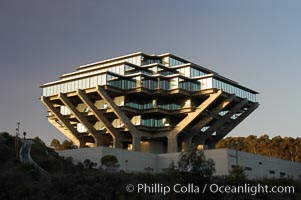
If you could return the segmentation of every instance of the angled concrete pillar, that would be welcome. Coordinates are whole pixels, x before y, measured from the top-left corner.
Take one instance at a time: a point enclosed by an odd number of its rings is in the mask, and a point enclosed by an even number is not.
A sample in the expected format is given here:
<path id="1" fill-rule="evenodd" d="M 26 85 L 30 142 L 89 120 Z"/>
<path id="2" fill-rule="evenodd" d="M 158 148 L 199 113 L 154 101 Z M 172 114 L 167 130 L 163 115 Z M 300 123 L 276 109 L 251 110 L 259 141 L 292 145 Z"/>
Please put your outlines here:
<path id="1" fill-rule="evenodd" d="M 129 131 L 131 134 L 133 139 L 132 144 L 133 142 L 133 150 L 136 151 L 140 151 L 140 139 L 143 132 L 137 129 L 132 123 L 123 111 L 117 106 L 113 100 L 101 86 L 97 86 L 96 88 L 96 92 L 100 95 L 102 99 L 104 99 L 107 103 L 112 109 L 115 114 L 125 125 L 129 130 Z"/>
<path id="2" fill-rule="evenodd" d="M 121 137 L 114 137 L 113 140 L 113 148 L 123 148 L 122 144 L 122 140 Z"/>
<path id="3" fill-rule="evenodd" d="M 182 141 L 182 151 L 186 151 L 190 149 L 192 146 L 192 142 L 191 144 L 192 140 L 192 137 L 194 136 L 188 135 L 190 136 L 185 136 Z"/>
<path id="4" fill-rule="evenodd" d="M 170 135 L 177 134 L 179 133 L 187 127 L 192 121 L 194 119 L 198 116 L 204 111 L 205 111 L 208 106 L 219 97 L 222 93 L 222 91 L 220 90 L 215 93 L 211 94 L 210 95 L 210 96 L 196 108 L 194 112 L 188 113 L 187 115 L 182 121 L 178 123 L 174 129 L 170 132 Z"/>
<path id="5" fill-rule="evenodd" d="M 232 120 L 230 125 L 226 126 L 225 128 L 220 130 L 219 133 L 220 134 L 216 134 L 218 135 L 216 136 L 223 137 L 226 135 L 232 130 L 239 124 L 247 117 L 256 109 L 258 108 L 259 104 L 260 103 L 255 103 L 250 107 L 234 120 Z"/>
<path id="6" fill-rule="evenodd" d="M 96 118 L 103 123 L 105 127 L 112 137 L 113 139 L 113 147 L 116 148 L 122 148 L 122 143 L 121 145 L 122 139 L 122 137 L 118 130 L 114 127 L 113 126 L 111 122 L 105 117 L 105 115 L 100 112 L 97 108 L 90 100 L 87 96 L 85 92 L 81 90 L 78 90 L 77 92 L 78 96 L 86 106 L 90 107 L 89 108 L 93 113 Z"/>
<path id="7" fill-rule="evenodd" d="M 133 135 L 132 138 L 132 147 L 133 151 L 141 151 L 141 143 L 140 145 L 141 140 L 141 136 L 137 136 Z"/>
<path id="8" fill-rule="evenodd" d="M 239 124 L 248 116 L 256 109 L 257 109 L 259 105 L 258 103 L 255 103 L 234 120 L 232 120 L 230 124 L 225 127 L 225 128 L 218 130 L 216 136 L 212 137 L 208 136 L 206 138 L 206 143 L 210 149 L 214 149 L 216 144 L 225 136 Z"/>
<path id="9" fill-rule="evenodd" d="M 85 146 L 86 141 L 82 138 L 78 136 L 77 137 L 68 129 L 63 125 L 61 125 L 55 120 L 57 119 L 54 119 L 48 118 L 48 121 L 55 127 L 60 131 L 68 138 L 72 141 L 73 144 L 79 148 L 84 148 Z"/>
<path id="10" fill-rule="evenodd" d="M 170 135 L 172 136 L 168 136 L 167 139 L 168 144 L 167 145 L 168 149 L 168 153 L 173 153 L 178 151 L 177 142 L 177 135 Z"/>
<path id="11" fill-rule="evenodd" d="M 218 129 L 225 123 L 230 120 L 232 116 L 240 110 L 247 104 L 248 100 L 246 99 L 245 99 L 240 102 L 240 103 L 235 106 L 225 115 L 215 123 L 208 129 L 205 131 L 204 135 L 210 135 L 216 131 Z"/>
<path id="12" fill-rule="evenodd" d="M 42 96 L 41 99 L 41 101 L 55 117 L 58 120 L 63 124 L 61 125 L 59 125 L 54 118 L 54 120 L 49 119 L 49 122 L 61 131 L 68 138 L 77 146 L 80 148 L 85 147 L 85 142 L 83 139 L 83 138 L 74 127 L 74 126 L 70 124 L 69 120 L 64 116 L 63 116 L 57 108 L 55 108 L 47 97 Z"/>
<path id="13" fill-rule="evenodd" d="M 221 103 L 205 117 L 197 123 L 192 127 L 191 132 L 198 133 L 201 128 L 205 126 L 212 120 L 225 108 L 235 99 L 235 95 L 231 95 Z"/>
<path id="14" fill-rule="evenodd" d="M 215 93 L 210 94 L 208 98 L 197 107 L 194 112 L 188 113 L 186 117 L 178 123 L 174 129 L 169 132 L 167 137 L 168 139 L 168 151 L 169 153 L 176 152 L 178 151 L 177 146 L 177 137 L 179 133 L 183 130 L 197 117 L 203 112 L 207 109 L 207 107 L 219 97 L 222 93 L 222 91 L 220 90 Z"/>
<path id="15" fill-rule="evenodd" d="M 79 122 L 85 127 L 94 139 L 95 141 L 95 146 L 102 146 L 103 144 L 103 139 L 105 139 L 101 137 L 99 133 L 98 135 L 97 132 L 90 122 L 84 117 L 70 101 L 66 96 L 65 94 L 60 93 L 59 95 L 59 99 L 65 104 L 74 115 Z"/>
<path id="16" fill-rule="evenodd" d="M 97 93 L 101 96 L 101 98 L 105 100 L 107 103 L 112 109 L 115 114 L 127 127 L 130 131 L 131 132 L 137 135 L 139 131 L 137 129 L 132 123 L 129 119 L 119 107 L 117 106 L 113 100 L 101 86 L 97 86 L 97 90 L 96 88 Z"/>

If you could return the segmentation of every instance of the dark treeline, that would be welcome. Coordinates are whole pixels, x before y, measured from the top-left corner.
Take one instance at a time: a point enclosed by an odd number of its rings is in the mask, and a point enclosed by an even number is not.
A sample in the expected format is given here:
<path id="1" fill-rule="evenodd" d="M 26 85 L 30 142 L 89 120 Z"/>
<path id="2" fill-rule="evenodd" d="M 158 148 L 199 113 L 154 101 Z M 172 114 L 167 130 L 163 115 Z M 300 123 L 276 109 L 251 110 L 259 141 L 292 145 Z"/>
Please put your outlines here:
<path id="1" fill-rule="evenodd" d="M 109 200 L 142 199 L 146 200 L 167 199 L 183 199 L 187 200 L 192 199 L 248 199 L 257 200 L 274 199 L 272 200 L 300 199 L 300 183 L 289 179 L 268 179 L 252 181 L 247 179 L 243 171 L 232 171 L 228 177 L 216 177 L 212 176 L 214 170 L 214 164 L 212 160 L 206 159 L 202 151 L 191 150 L 186 153 L 183 153 L 178 163 L 171 164 L 171 167 L 159 173 L 140 172 L 142 173 L 128 173 L 123 171 L 107 170 L 103 167 L 95 168 L 95 164 L 88 160 L 83 163 L 74 163 L 71 158 L 66 158 L 60 157 L 52 148 L 48 148 L 39 138 L 34 138 L 35 144 L 33 144 L 31 152 L 32 157 L 41 167 L 47 171 L 47 174 L 42 174 L 31 165 L 22 163 L 16 158 L 15 145 L 15 138 L 6 133 L 0 133 L 0 199 L 3 200 L 65 200 Z M 234 185 L 241 185 L 247 183 L 253 185 L 260 183 L 272 186 L 277 185 L 291 185 L 295 186 L 296 194 L 259 194 L 252 196 L 249 194 L 214 194 L 208 191 L 203 194 L 193 194 L 189 193 L 181 194 L 177 194 L 173 192 L 166 195 L 155 193 L 150 194 L 138 193 L 137 190 L 130 192 L 126 192 L 126 186 L 132 183 L 135 187 L 139 184 L 159 184 L 172 187 L 176 184 L 186 185 L 191 183 L 202 188 L 205 184 Z M 118 167 L 115 160 L 109 156 L 105 159 L 99 158 L 102 163 L 113 163 L 112 167 Z"/>
<path id="2" fill-rule="evenodd" d="M 296 138 L 286 137 L 282 138 L 281 136 L 277 136 L 270 139 L 268 135 L 263 135 L 259 137 L 254 135 L 250 135 L 246 137 L 228 137 L 221 140 L 217 143 L 216 148 L 224 148 L 239 149 L 239 150 L 256 154 L 289 160 L 299 162 L 301 162 L 301 138 Z"/>

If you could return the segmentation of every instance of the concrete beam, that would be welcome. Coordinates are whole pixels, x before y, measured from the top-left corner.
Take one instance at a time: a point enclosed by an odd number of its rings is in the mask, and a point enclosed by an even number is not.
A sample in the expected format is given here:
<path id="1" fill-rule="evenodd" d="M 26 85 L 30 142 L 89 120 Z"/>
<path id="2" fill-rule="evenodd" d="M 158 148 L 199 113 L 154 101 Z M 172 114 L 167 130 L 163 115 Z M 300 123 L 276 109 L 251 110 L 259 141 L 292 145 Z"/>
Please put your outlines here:
<path id="1" fill-rule="evenodd" d="M 60 111 L 55 108 L 47 97 L 42 96 L 41 98 L 41 102 L 45 105 L 55 118 L 61 122 L 62 124 L 63 125 L 59 125 L 56 121 L 57 120 L 48 118 L 48 121 L 59 130 L 68 138 L 77 146 L 80 148 L 85 147 L 85 143 L 82 137 L 83 136 L 80 136 L 78 132 L 69 122 L 60 112 Z"/>
<path id="2" fill-rule="evenodd" d="M 231 124 L 227 126 L 223 129 L 219 131 L 218 132 L 217 136 L 221 139 L 231 131 L 246 118 L 256 109 L 258 108 L 259 104 L 260 103 L 255 103 L 250 107 L 234 120 L 233 120 Z"/>
<path id="3" fill-rule="evenodd" d="M 193 120 L 194 119 L 207 109 L 207 107 L 219 97 L 222 93 L 221 89 L 220 91 L 219 89 L 216 93 L 210 94 L 208 98 L 197 107 L 194 112 L 188 113 L 186 117 L 179 123 L 176 126 L 173 130 L 168 133 L 168 151 L 169 153 L 176 152 L 177 152 L 177 138 L 178 134 L 186 128 Z"/>
<path id="4" fill-rule="evenodd" d="M 97 132 L 95 129 L 87 119 L 87 118 L 83 116 L 71 102 L 64 94 L 60 93 L 59 95 L 59 99 L 65 104 L 74 115 L 79 122 L 85 127 L 94 139 L 95 141 L 95 146 L 98 146 L 103 145 L 103 141 L 101 137 Z"/>
<path id="5" fill-rule="evenodd" d="M 113 100 L 101 86 L 97 86 L 97 90 L 96 90 L 99 95 L 100 95 L 102 99 L 104 99 L 107 103 L 112 109 L 115 114 L 125 125 L 130 131 L 131 132 L 139 136 L 140 132 L 132 123 L 122 110 L 117 106 Z"/>
<path id="6" fill-rule="evenodd" d="M 168 141 L 167 148 L 168 153 L 178 152 L 176 151 L 178 151 L 177 142 L 177 137 L 173 136 L 175 135 L 171 135 L 167 137 L 167 143 Z"/>
<path id="7" fill-rule="evenodd" d="M 231 118 L 231 117 L 240 110 L 246 105 L 248 101 L 247 99 L 243 99 L 242 101 L 232 108 L 229 112 L 216 122 L 201 135 L 207 136 L 211 136 L 212 132 L 213 133 L 222 126 L 222 125 L 232 119 Z"/>
<path id="8" fill-rule="evenodd" d="M 64 126 L 59 125 L 55 119 L 48 118 L 48 121 L 56 128 L 62 133 L 69 139 L 71 140 L 73 144 L 77 146 L 79 148 L 84 148 L 85 146 L 86 141 L 83 138 L 83 137 L 80 139 L 73 134 Z"/>
<path id="9" fill-rule="evenodd" d="M 97 86 L 96 88 L 96 92 L 100 95 L 102 99 L 106 101 L 107 103 L 112 109 L 115 114 L 125 125 L 127 127 L 133 138 L 133 146 L 138 146 L 138 142 L 137 145 L 134 140 L 134 138 L 139 138 L 142 136 L 149 136 L 149 133 L 146 133 L 136 128 L 129 119 L 123 111 L 117 106 L 113 100 L 101 86 Z M 139 140 L 139 148 L 138 147 L 136 148 L 137 150 L 138 148 L 140 152 L 140 139 Z"/>
<path id="10" fill-rule="evenodd" d="M 111 122 L 107 119 L 89 99 L 86 94 L 83 90 L 78 90 L 77 92 L 78 96 L 86 106 L 90 107 L 89 108 L 93 113 L 96 118 L 103 123 L 105 127 L 112 137 L 113 139 L 113 148 L 121 148 L 121 141 L 122 137 L 118 130 L 114 127 L 113 126 Z"/>
<path id="11" fill-rule="evenodd" d="M 208 124 L 211 120 L 215 118 L 218 114 L 220 112 L 225 108 L 235 99 L 235 95 L 232 94 L 231 96 L 226 99 L 221 103 L 205 117 L 193 126 L 191 130 L 192 133 L 198 132 L 201 128 Z"/>
<path id="12" fill-rule="evenodd" d="M 123 140 L 122 141 L 121 137 L 113 137 L 113 148 L 118 148 L 122 149 L 123 148 L 122 144 Z"/>
<path id="13" fill-rule="evenodd" d="M 141 136 L 137 135 L 132 135 L 132 142 L 133 148 L 132 146 L 133 151 L 141 151 L 141 143 L 140 145 L 141 140 Z"/>
<path id="14" fill-rule="evenodd" d="M 192 137 L 194 136 L 189 136 L 191 137 L 184 137 L 182 141 L 182 151 L 186 151 L 190 149 L 192 145 L 191 143 L 192 141 Z"/>
<path id="15" fill-rule="evenodd" d="M 101 86 L 97 86 L 96 89 L 97 93 L 101 96 L 101 98 L 105 100 L 107 103 L 112 109 L 115 114 L 125 125 L 128 129 L 132 136 L 132 140 L 133 150 L 136 151 L 140 151 L 140 143 L 141 137 L 142 135 L 146 136 L 150 135 L 148 133 L 144 133 L 144 132 L 136 128 L 129 119 L 123 111 L 117 106 L 113 100 Z"/>

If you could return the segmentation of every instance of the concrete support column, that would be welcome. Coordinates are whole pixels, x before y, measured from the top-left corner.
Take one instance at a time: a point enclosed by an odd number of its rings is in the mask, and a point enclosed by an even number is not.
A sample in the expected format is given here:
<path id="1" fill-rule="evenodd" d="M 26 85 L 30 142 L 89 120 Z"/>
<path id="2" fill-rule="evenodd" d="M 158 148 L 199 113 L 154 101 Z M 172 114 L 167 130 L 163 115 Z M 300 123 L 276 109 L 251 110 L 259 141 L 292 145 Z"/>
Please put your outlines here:
<path id="1" fill-rule="evenodd" d="M 97 132 L 91 123 L 92 122 L 89 122 L 87 118 L 83 116 L 83 114 L 77 110 L 76 106 L 70 101 L 66 95 L 67 94 L 60 93 L 59 95 L 59 99 L 63 102 L 65 106 L 67 106 L 72 113 L 73 114 L 74 114 L 76 118 L 87 130 L 94 139 L 95 140 L 94 145 L 95 146 L 101 146 L 103 143 L 103 139 Z"/>
<path id="2" fill-rule="evenodd" d="M 83 138 L 81 138 L 78 140 L 79 142 L 75 144 L 78 148 L 85 148 L 86 147 L 85 143 L 86 145 L 86 140 L 85 142 Z"/>
<path id="3" fill-rule="evenodd" d="M 240 103 L 233 107 L 229 112 L 216 122 L 208 129 L 205 132 L 206 135 L 209 135 L 213 133 L 218 130 L 221 126 L 230 120 L 231 120 L 231 117 L 240 110 L 246 105 L 248 101 L 247 99 L 243 99 Z"/>
<path id="4" fill-rule="evenodd" d="M 178 151 L 177 144 L 177 135 L 171 135 L 167 136 L 168 143 L 167 147 L 168 145 L 168 153 L 173 153 Z"/>
<path id="5" fill-rule="evenodd" d="M 210 137 L 210 136 L 205 139 L 204 144 L 206 141 L 206 145 L 207 149 L 215 149 L 216 144 L 223 138 L 223 135 L 222 134 L 217 132 L 217 136 L 215 137 Z"/>
<path id="6" fill-rule="evenodd" d="M 54 107 L 53 102 L 50 101 L 49 98 L 42 96 L 41 99 L 42 103 L 46 106 L 55 118 L 48 118 L 48 121 L 59 130 L 77 146 L 79 147 L 77 148 L 81 148 L 85 147 L 85 142 L 74 126 L 72 125 L 68 119 L 64 117 L 56 107 Z M 59 120 L 60 122 L 60 123 L 58 122 Z"/>
<path id="7" fill-rule="evenodd" d="M 139 151 L 140 153 L 141 149 L 140 143 L 141 139 L 141 136 L 137 136 L 133 135 L 132 138 L 132 144 L 133 148 L 132 146 L 133 151 Z"/>
<path id="8" fill-rule="evenodd" d="M 101 113 L 88 97 L 86 93 L 84 91 L 80 90 L 77 91 L 78 96 L 90 109 L 94 114 L 97 119 L 103 123 L 107 130 L 109 132 L 113 139 L 113 147 L 116 148 L 122 148 L 121 143 L 119 146 L 120 141 L 115 143 L 114 138 L 120 138 L 121 136 L 119 132 L 116 128 L 114 128 L 110 121 Z M 98 145 L 97 143 L 96 145 Z"/>
<path id="9" fill-rule="evenodd" d="M 215 149 L 215 147 L 219 140 L 208 140 L 207 145 L 209 150 L 210 149 Z"/>
<path id="10" fill-rule="evenodd" d="M 182 151 L 186 151 L 191 148 L 191 146 L 192 136 L 188 137 L 183 138 L 182 143 Z"/>
<path id="11" fill-rule="evenodd" d="M 207 136 L 199 136 L 194 138 L 194 143 L 195 147 L 199 150 L 204 150 L 208 149 L 208 145 L 206 143 L 205 145 L 206 137 Z"/>
<path id="12" fill-rule="evenodd" d="M 96 146 L 103 146 L 104 142 L 103 139 L 105 138 L 101 138 L 101 136 L 97 134 L 98 135 L 94 135 L 95 145 Z"/>
<path id="13" fill-rule="evenodd" d="M 121 138 L 117 137 L 114 137 L 113 140 L 113 148 L 122 148 L 122 142 Z"/>
<path id="14" fill-rule="evenodd" d="M 171 145 L 168 146 L 173 146 L 174 141 L 172 142 L 173 139 L 171 138 L 176 138 L 175 140 L 177 140 L 176 136 L 185 129 L 192 121 L 203 113 L 208 107 L 213 102 L 221 96 L 222 92 L 223 91 L 219 90 L 215 93 L 212 93 L 208 98 L 197 107 L 196 108 L 194 112 L 192 112 L 188 113 L 186 117 L 179 122 L 174 129 L 169 132 L 168 140 L 171 135 L 170 141 L 171 140 Z M 177 152 L 176 147 L 173 151 L 172 149 L 175 147 L 170 147 L 172 152 Z M 168 148 L 169 150 L 169 147 Z"/>

